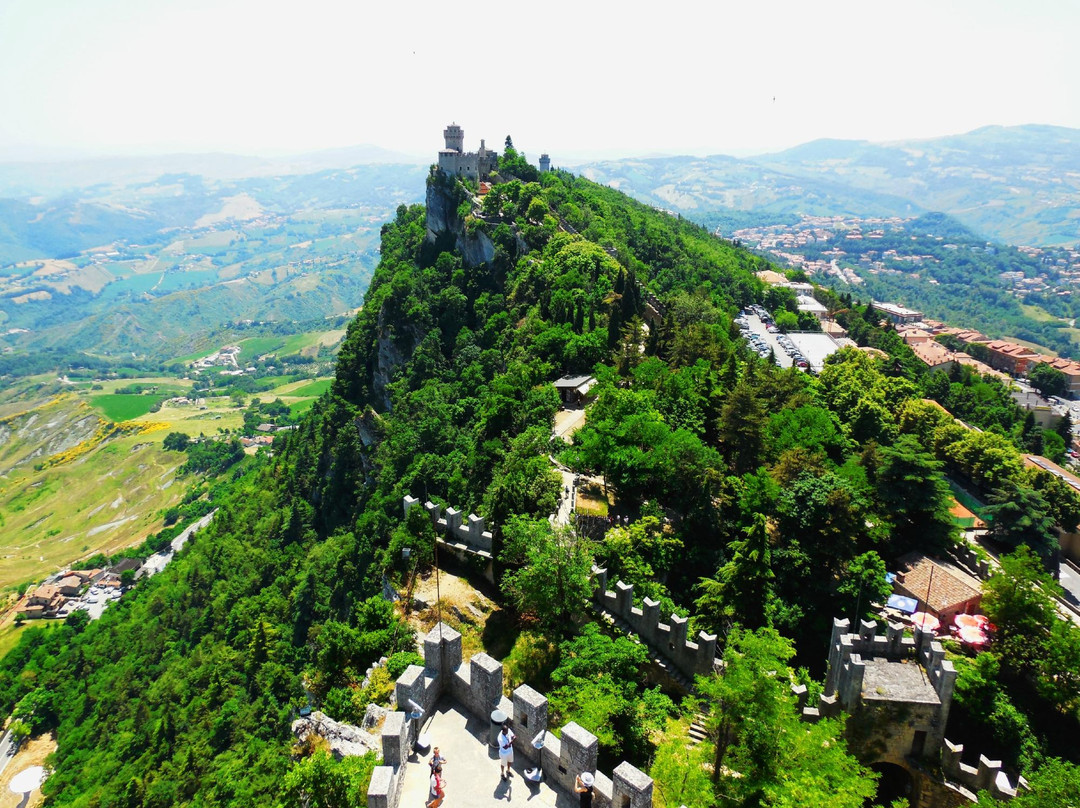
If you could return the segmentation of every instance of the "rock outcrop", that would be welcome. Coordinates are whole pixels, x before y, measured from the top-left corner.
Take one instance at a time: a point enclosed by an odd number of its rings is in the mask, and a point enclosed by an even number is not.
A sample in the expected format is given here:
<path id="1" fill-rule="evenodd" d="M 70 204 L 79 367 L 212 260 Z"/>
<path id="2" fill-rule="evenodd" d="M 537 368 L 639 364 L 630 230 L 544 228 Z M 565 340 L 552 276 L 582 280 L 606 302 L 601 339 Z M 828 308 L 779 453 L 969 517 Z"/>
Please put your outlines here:
<path id="1" fill-rule="evenodd" d="M 360 756 L 373 751 L 381 760 L 382 750 L 380 736 L 359 727 L 334 721 L 321 712 L 316 711 L 293 722 L 292 731 L 298 741 L 305 742 L 312 734 L 325 739 L 329 745 L 329 749 L 336 759 L 352 756 Z M 365 726 L 377 727 L 386 713 L 386 709 L 370 704 L 364 720 Z"/>

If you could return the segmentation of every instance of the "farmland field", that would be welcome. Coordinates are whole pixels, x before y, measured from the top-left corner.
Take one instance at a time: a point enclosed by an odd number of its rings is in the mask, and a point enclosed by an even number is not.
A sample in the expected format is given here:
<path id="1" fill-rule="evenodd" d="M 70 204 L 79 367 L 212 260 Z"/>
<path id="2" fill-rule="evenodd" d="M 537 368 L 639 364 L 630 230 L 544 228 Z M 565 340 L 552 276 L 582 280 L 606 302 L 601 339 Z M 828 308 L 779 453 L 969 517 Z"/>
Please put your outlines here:
<path id="1" fill-rule="evenodd" d="M 166 395 L 134 394 L 102 394 L 89 397 L 91 405 L 100 411 L 110 420 L 117 423 L 134 419 L 147 414 L 154 404 L 164 399 Z"/>

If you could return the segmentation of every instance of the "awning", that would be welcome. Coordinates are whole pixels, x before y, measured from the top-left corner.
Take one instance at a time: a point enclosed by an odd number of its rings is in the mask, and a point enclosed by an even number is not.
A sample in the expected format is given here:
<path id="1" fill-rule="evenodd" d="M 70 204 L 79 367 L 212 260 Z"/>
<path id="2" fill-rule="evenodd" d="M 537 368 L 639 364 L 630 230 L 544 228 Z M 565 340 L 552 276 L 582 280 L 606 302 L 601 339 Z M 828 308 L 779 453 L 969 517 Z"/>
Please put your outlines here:
<path id="1" fill-rule="evenodd" d="M 888 607 L 902 612 L 906 614 L 911 614 L 917 611 L 918 607 L 918 601 L 914 598 L 897 594 L 892 594 L 888 600 L 887 605 Z"/>

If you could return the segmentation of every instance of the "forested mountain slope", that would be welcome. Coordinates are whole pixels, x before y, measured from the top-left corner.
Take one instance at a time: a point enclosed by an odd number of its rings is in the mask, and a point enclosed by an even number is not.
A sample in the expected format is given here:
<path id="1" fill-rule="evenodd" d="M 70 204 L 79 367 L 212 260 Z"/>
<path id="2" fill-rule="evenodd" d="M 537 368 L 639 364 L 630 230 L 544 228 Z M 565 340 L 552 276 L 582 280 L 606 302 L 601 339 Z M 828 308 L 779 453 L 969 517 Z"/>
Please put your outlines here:
<path id="1" fill-rule="evenodd" d="M 999 522 L 1004 543 L 1026 542 L 1053 563 L 1052 521 L 1077 520 L 1080 502 L 1021 465 L 1018 444 L 1048 437 L 1019 418 L 1001 389 L 972 375 L 925 375 L 904 343 L 849 298 L 826 297 L 856 338 L 888 354 L 888 360 L 844 350 L 818 379 L 778 368 L 745 349 L 731 320 L 740 307 L 756 300 L 795 311 L 794 296 L 764 289 L 752 273 L 768 264 L 692 225 L 565 172 L 540 175 L 509 149 L 488 195 L 437 172 L 428 178 L 428 208 L 402 205 L 382 231 L 381 263 L 341 348 L 335 381 L 301 425 L 239 471 L 212 524 L 177 560 L 93 624 L 30 630 L 0 665 L 0 700 L 37 731 L 57 731 L 56 773 L 44 785 L 52 804 L 85 806 L 332 805 L 361 802 L 372 760 L 335 763 L 308 748 L 292 749 L 288 721 L 308 697 L 332 717 L 355 721 L 376 693 L 360 684 L 370 662 L 401 649 L 399 618 L 381 597 L 383 575 L 402 581 L 404 546 L 427 565 L 434 538 L 426 518 L 401 519 L 404 493 L 483 513 L 494 527 L 501 597 L 522 624 L 536 630 L 558 658 L 534 684 L 552 688 L 553 719 L 575 720 L 601 737 L 601 755 L 624 755 L 653 773 L 669 804 L 860 805 L 873 791 L 873 776 L 847 753 L 834 721 L 800 732 L 785 675 L 792 655 L 820 661 L 832 615 L 864 616 L 883 594 L 885 564 L 910 549 L 944 549 L 955 539 L 943 470 L 1023 504 L 1024 521 L 1006 515 Z M 695 613 L 695 627 L 717 631 L 735 656 L 754 653 L 753 695 L 730 689 L 708 740 L 685 765 L 667 765 L 687 752 L 674 699 L 646 683 L 644 653 L 583 623 L 593 560 L 669 609 Z M 554 452 L 578 472 L 602 475 L 626 524 L 595 541 L 553 530 L 548 521 L 563 487 L 548 458 Z M 599 396 L 571 447 L 551 439 L 558 397 L 550 382 L 567 372 L 595 372 Z M 1043 681 L 1057 658 L 1049 645 L 1002 658 L 1003 682 Z M 1026 758 L 1009 762 L 1031 771 L 1058 748 L 1020 713 Z M 961 406 L 989 401 L 984 433 L 966 430 L 924 396 Z M 1058 680 L 1033 694 L 1075 724 L 1076 687 Z M 1017 730 L 995 714 L 975 717 L 989 733 Z M 568 574 L 558 598 L 545 586 L 556 563 Z M 753 703 L 750 721 L 722 711 Z M 1010 692 L 995 682 L 997 700 L 1011 706 Z"/>

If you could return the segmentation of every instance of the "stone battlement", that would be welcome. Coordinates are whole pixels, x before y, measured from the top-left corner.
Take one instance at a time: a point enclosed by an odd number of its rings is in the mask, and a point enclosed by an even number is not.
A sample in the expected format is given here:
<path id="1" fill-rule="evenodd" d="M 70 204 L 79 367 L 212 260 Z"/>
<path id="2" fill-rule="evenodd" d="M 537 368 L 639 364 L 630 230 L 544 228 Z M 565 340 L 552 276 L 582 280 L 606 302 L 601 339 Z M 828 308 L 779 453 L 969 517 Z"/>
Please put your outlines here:
<path id="1" fill-rule="evenodd" d="M 634 587 L 617 580 L 614 591 L 607 590 L 607 570 L 593 566 L 594 600 L 600 608 L 625 622 L 642 640 L 668 658 L 690 683 L 696 675 L 711 673 L 716 668 L 716 635 L 699 632 L 695 642 L 687 638 L 689 619 L 672 614 L 667 624 L 660 622 L 660 603 L 644 597 L 642 609 L 633 605 Z"/>
<path id="2" fill-rule="evenodd" d="M 443 534 L 439 541 L 461 551 L 492 559 L 493 537 L 491 532 L 486 530 L 485 518 L 470 513 L 467 518 L 463 519 L 462 512 L 450 507 L 443 511 L 442 507 L 428 500 L 422 505 L 431 519 L 437 534 Z M 406 494 L 403 501 L 404 513 L 407 519 L 409 511 L 419 503 L 419 499 Z"/>
<path id="3" fill-rule="evenodd" d="M 548 728 L 548 698 L 527 685 L 518 686 L 510 699 L 503 695 L 503 665 L 484 653 L 477 654 L 468 662 L 462 663 L 461 634 L 444 623 L 439 623 L 424 637 L 424 666 L 412 665 L 396 681 L 396 697 L 399 707 L 413 701 L 429 715 L 443 694 L 449 694 L 486 725 L 493 710 L 498 709 L 508 716 L 516 737 L 515 750 L 541 769 L 545 780 L 572 794 L 575 777 L 584 771 L 595 772 L 594 805 L 598 808 L 652 808 L 653 780 L 626 761 L 618 765 L 609 776 L 597 770 L 598 741 L 594 735 L 573 722 L 563 727 L 558 738 Z M 401 782 L 413 740 L 413 725 L 404 711 L 388 713 L 382 729 L 383 764 L 374 770 L 368 793 L 368 808 L 397 808 L 401 792 Z M 543 742 L 541 748 L 534 747 L 534 738 Z"/>
<path id="4" fill-rule="evenodd" d="M 884 635 L 878 634 L 875 621 L 862 621 L 853 633 L 848 619 L 834 619 L 825 690 L 816 707 L 808 707 L 805 685 L 793 687 L 804 721 L 850 714 L 845 734 L 855 755 L 870 756 L 869 763 L 893 763 L 910 772 L 922 799 L 911 804 L 955 804 L 949 794 L 959 794 L 965 799 L 973 799 L 973 792 L 986 788 L 997 798 L 1011 798 L 1017 793 L 1003 772 L 1001 762 L 981 757 L 977 768 L 961 763 L 963 749 L 944 738 L 957 672 L 931 631 L 921 630 L 913 637 L 904 637 L 902 625 L 889 622 Z M 941 762 L 941 775 L 929 776 L 918 761 Z"/>

